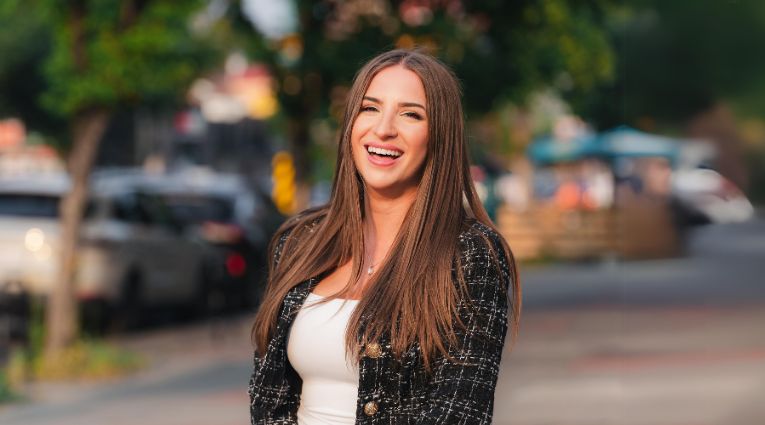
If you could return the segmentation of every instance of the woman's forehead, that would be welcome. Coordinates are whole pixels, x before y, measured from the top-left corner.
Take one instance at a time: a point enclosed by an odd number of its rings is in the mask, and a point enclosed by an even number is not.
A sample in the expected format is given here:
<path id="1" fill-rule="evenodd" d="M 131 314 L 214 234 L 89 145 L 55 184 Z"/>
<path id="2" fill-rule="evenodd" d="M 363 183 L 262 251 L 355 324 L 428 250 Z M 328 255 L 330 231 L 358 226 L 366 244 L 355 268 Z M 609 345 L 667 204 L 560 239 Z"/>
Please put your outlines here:
<path id="1" fill-rule="evenodd" d="M 414 102 L 418 100 L 424 104 L 426 98 L 424 86 L 419 76 L 414 72 L 400 65 L 395 65 L 383 69 L 376 74 L 372 79 L 366 91 L 364 96 L 374 98 L 381 101 L 392 100 L 404 102 L 408 99 Z"/>

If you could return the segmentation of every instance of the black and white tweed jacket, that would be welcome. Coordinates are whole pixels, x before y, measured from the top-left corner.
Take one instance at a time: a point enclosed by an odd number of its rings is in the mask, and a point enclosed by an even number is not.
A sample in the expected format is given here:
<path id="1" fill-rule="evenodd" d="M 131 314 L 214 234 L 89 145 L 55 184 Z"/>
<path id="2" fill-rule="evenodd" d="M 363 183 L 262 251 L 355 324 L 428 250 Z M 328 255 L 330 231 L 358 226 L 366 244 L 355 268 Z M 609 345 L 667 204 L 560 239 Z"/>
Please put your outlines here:
<path id="1" fill-rule="evenodd" d="M 460 300 L 458 310 L 465 329 L 455 327 L 460 345 L 448 347 L 449 354 L 458 362 L 447 361 L 442 355 L 434 359 L 431 374 L 426 373 L 416 344 L 398 360 L 391 354 L 389 341 L 384 338 L 374 347 L 367 347 L 359 362 L 359 384 L 355 424 L 386 425 L 464 424 L 469 425 L 491 424 L 492 419 L 494 394 L 508 321 L 508 289 L 513 273 L 502 251 L 498 234 L 483 224 L 474 221 L 459 237 L 461 261 L 471 300 Z M 255 356 L 253 373 L 249 382 L 251 424 L 297 425 L 296 413 L 300 402 L 301 380 L 287 359 L 286 341 L 292 321 L 318 280 L 314 278 L 301 283 L 288 293 L 283 302 L 275 333 L 263 357 Z M 491 251 L 495 252 L 499 262 L 498 268 Z"/>

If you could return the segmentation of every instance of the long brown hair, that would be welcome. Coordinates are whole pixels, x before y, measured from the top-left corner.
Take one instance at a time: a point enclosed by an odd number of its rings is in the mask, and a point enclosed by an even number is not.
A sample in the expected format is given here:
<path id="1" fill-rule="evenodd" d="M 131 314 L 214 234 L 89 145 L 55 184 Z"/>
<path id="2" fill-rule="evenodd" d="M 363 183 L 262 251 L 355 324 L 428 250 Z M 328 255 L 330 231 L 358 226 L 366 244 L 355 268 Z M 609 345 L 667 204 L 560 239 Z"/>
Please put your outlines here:
<path id="1" fill-rule="evenodd" d="M 416 342 L 420 345 L 426 370 L 437 353 L 448 356 L 446 345 L 455 342 L 454 326 L 463 326 L 456 315 L 457 300 L 467 289 L 460 272 L 458 238 L 469 216 L 494 228 L 475 191 L 469 170 L 459 83 L 449 68 L 431 56 L 416 50 L 393 50 L 378 55 L 363 66 L 356 75 L 347 100 L 339 139 L 338 154 L 331 198 L 327 205 L 308 211 L 286 222 L 273 238 L 271 250 L 272 254 L 277 241 L 284 239 L 279 262 L 270 266 L 268 286 L 253 326 L 252 335 L 257 350 L 262 355 L 275 330 L 282 300 L 292 288 L 304 281 L 330 271 L 353 260 L 352 277 L 343 291 L 328 299 L 339 298 L 361 278 L 364 243 L 362 222 L 364 213 L 364 186 L 353 160 L 351 142 L 351 129 L 361 107 L 362 99 L 373 77 L 384 68 L 400 65 L 416 73 L 424 85 L 429 123 L 428 151 L 417 194 L 385 259 L 367 283 L 360 300 L 350 320 L 346 337 L 347 348 L 356 360 L 361 346 L 388 333 L 394 355 L 400 355 Z M 506 256 L 511 267 L 512 280 L 509 295 L 512 336 L 517 335 L 520 306 L 520 289 L 514 259 L 506 243 L 502 240 L 503 252 L 494 254 Z M 457 264 L 459 285 L 454 285 L 452 269 Z"/>

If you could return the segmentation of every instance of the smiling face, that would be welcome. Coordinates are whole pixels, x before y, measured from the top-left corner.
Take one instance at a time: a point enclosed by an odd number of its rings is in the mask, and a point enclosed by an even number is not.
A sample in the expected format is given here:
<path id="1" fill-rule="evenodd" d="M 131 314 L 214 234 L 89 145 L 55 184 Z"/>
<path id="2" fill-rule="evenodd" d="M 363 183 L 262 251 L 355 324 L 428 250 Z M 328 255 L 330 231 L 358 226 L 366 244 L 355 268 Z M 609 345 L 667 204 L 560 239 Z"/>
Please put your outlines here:
<path id="1" fill-rule="evenodd" d="M 400 65 L 396 65 L 383 69 L 372 79 L 363 99 L 359 113 L 352 126 L 351 140 L 354 163 L 366 186 L 367 191 L 374 191 L 386 197 L 397 197 L 415 194 L 428 150 L 428 120 L 425 90 L 418 75 Z"/>

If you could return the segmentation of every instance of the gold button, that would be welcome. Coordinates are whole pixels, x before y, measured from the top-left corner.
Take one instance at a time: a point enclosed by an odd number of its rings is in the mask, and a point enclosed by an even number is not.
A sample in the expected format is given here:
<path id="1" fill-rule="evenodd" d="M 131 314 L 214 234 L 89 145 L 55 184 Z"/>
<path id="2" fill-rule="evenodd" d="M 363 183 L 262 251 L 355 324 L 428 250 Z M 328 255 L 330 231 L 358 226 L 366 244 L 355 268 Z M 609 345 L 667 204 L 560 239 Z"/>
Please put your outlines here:
<path id="1" fill-rule="evenodd" d="M 379 358 L 382 354 L 382 350 L 381 346 L 377 343 L 373 342 L 366 345 L 365 350 L 365 354 L 369 357 L 374 359 Z"/>
<path id="2" fill-rule="evenodd" d="M 379 408 L 377 403 L 373 401 L 369 401 L 371 402 L 367 402 L 364 406 L 364 412 L 367 416 L 371 416 L 375 415 L 378 411 L 378 407 Z"/>

